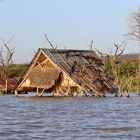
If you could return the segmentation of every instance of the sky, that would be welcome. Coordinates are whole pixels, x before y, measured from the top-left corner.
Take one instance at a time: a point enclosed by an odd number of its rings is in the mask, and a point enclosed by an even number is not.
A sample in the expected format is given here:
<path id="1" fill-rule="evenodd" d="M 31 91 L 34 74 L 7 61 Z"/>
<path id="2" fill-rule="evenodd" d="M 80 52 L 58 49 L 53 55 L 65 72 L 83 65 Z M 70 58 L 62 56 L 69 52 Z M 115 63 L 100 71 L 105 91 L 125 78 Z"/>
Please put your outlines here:
<path id="1" fill-rule="evenodd" d="M 14 63 L 26 63 L 30 62 L 38 48 L 50 48 L 45 38 L 44 34 L 46 34 L 51 42 L 56 46 L 61 49 L 67 48 L 68 49 L 89 49 L 89 45 L 91 40 L 93 40 L 93 47 L 103 52 L 104 52 L 113 45 L 114 42 L 118 43 L 122 43 L 122 41 L 127 41 L 127 48 L 125 49 L 125 53 L 133 53 L 138 52 L 138 44 L 135 43 L 135 41 L 130 41 L 128 37 L 124 36 L 128 31 L 128 24 L 127 18 L 130 13 L 138 9 L 140 5 L 140 0 L 0 0 L 0 38 L 8 40 L 13 37 L 12 41 L 8 45 L 13 48 L 14 48 L 15 52 L 14 59 Z"/>

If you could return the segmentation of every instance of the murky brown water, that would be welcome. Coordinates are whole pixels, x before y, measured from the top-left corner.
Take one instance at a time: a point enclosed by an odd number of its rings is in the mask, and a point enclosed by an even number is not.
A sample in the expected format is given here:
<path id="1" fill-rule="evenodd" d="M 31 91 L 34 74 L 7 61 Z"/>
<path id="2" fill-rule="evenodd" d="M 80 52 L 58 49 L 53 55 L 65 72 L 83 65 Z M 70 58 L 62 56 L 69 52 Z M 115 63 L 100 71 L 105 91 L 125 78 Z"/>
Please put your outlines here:
<path id="1" fill-rule="evenodd" d="M 0 139 L 5 140 L 59 140 L 140 140 L 140 96 L 134 95 L 129 98 L 124 97 L 116 98 L 115 97 L 99 98 L 84 97 L 84 98 L 79 97 L 75 98 L 70 97 L 65 98 L 37 97 L 30 97 L 26 95 L 17 97 L 10 95 L 0 96 Z"/>

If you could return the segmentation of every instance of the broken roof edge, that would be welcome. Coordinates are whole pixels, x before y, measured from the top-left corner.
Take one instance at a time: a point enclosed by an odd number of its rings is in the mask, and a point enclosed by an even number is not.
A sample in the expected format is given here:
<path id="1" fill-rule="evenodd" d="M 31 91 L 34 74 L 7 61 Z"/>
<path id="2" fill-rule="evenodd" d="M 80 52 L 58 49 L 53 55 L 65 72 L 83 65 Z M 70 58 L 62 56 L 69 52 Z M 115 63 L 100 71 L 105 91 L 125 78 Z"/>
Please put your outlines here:
<path id="1" fill-rule="evenodd" d="M 41 49 L 43 51 L 47 50 L 53 52 L 65 52 L 63 53 L 68 52 L 94 52 L 95 54 L 97 53 L 93 50 L 89 50 L 81 49 L 58 49 L 44 48 L 38 48 Z"/>

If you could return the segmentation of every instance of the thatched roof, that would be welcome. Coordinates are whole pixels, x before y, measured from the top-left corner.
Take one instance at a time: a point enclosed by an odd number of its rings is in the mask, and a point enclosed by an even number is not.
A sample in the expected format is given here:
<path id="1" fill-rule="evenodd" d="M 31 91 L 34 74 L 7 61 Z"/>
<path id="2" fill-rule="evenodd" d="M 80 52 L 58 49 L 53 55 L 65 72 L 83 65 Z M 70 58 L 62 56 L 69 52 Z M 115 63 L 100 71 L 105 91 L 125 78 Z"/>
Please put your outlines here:
<path id="1" fill-rule="evenodd" d="M 29 67 L 23 76 L 17 88 L 17 90 L 22 91 L 26 90 L 29 91 L 33 91 L 33 89 L 39 85 L 47 91 L 48 89 L 52 88 L 58 79 L 60 72 L 61 71 L 62 71 L 76 83 L 81 87 L 87 92 L 96 92 L 97 94 L 102 93 L 111 92 L 114 87 L 115 87 L 110 77 L 105 70 L 104 64 L 103 64 L 102 60 L 100 60 L 94 51 L 84 50 L 64 50 L 44 49 L 39 49 L 31 63 Z M 37 83 L 32 86 L 28 87 L 22 86 L 23 82 L 27 79 L 27 77 L 31 80 L 30 85 L 32 85 L 32 81 L 34 83 Z M 42 63 L 47 57 L 51 62 L 47 63 Z M 33 78 L 35 74 L 38 78 Z M 57 70 L 52 68 L 57 67 Z M 51 67 L 48 65 L 52 65 Z"/>

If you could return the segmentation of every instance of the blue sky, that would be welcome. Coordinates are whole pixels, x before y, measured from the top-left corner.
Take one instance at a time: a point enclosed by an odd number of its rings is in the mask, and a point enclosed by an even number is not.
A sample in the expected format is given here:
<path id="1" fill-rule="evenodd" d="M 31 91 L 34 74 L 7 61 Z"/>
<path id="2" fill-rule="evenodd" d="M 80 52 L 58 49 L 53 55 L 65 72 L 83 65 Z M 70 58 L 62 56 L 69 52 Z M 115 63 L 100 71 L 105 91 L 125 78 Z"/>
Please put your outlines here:
<path id="1" fill-rule="evenodd" d="M 137 9 L 140 5 L 140 0 L 4 0 L 4 2 L 0 2 L 0 37 L 9 40 L 14 34 L 14 38 L 9 45 L 15 49 L 15 53 L 14 62 L 19 63 L 30 62 L 33 56 L 34 52 L 40 47 L 49 47 L 45 40 L 44 34 L 46 33 L 54 45 L 58 44 L 58 48 L 81 49 L 89 49 L 88 44 L 92 39 L 95 47 L 102 51 L 106 51 L 108 47 L 112 45 L 114 41 L 115 42 L 120 43 L 123 41 L 127 41 L 128 43 L 125 53 L 132 53 L 138 51 L 138 45 L 134 41 L 130 41 L 123 35 L 128 32 L 126 19 L 129 13 Z"/>

